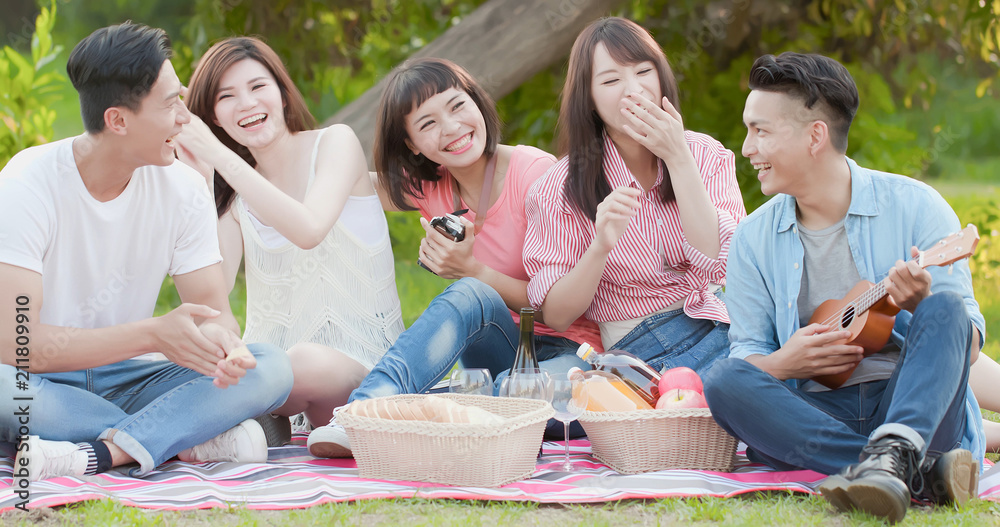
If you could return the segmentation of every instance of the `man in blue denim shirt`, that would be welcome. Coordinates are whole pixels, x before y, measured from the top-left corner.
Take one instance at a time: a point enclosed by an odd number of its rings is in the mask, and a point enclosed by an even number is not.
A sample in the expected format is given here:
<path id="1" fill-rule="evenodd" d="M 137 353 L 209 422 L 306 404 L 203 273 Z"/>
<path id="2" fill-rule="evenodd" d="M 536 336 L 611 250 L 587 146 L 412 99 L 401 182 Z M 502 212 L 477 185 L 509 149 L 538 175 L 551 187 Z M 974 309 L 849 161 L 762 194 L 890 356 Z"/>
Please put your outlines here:
<path id="1" fill-rule="evenodd" d="M 963 502 L 975 495 L 984 447 L 979 409 L 968 385 L 969 365 L 976 360 L 985 335 L 984 320 L 974 299 L 968 262 L 924 269 L 911 258 L 959 228 L 957 216 L 935 190 L 910 178 L 866 169 L 845 157 L 848 129 L 859 104 L 855 81 L 841 64 L 823 56 L 788 53 L 760 57 L 753 66 L 744 117 L 748 133 L 742 149 L 757 170 L 764 195 L 779 194 L 740 223 L 734 236 L 729 258 L 726 298 L 731 320 L 731 354 L 705 375 L 705 394 L 716 419 L 728 432 L 746 442 L 750 459 L 784 470 L 804 468 L 831 475 L 818 488 L 838 510 L 860 509 L 896 522 L 904 516 L 912 497 L 940 503 Z M 862 361 L 862 347 L 846 343 L 850 331 L 807 322 L 819 301 L 842 297 L 860 280 L 883 281 L 888 295 L 900 308 L 889 345 Z M 808 379 L 854 370 L 842 387 L 830 390 Z"/>

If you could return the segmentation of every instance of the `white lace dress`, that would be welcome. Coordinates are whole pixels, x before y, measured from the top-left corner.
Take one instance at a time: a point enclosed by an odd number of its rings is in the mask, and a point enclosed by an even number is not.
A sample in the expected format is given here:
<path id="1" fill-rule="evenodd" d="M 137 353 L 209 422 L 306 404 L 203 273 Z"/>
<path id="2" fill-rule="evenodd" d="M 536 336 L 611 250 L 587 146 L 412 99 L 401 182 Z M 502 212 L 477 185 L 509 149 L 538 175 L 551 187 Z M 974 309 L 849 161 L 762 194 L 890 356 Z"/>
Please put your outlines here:
<path id="1" fill-rule="evenodd" d="M 386 220 L 377 196 L 361 197 L 350 196 L 340 217 L 320 244 L 309 250 L 302 249 L 289 242 L 271 227 L 262 224 L 249 210 L 245 202 L 239 197 L 236 202 L 243 237 L 247 286 L 247 315 L 244 342 L 268 342 L 286 350 L 300 342 L 317 343 L 336 349 L 371 369 L 404 329 L 395 281 L 394 264 Z M 313 150 L 309 186 L 314 179 L 321 132 Z"/>

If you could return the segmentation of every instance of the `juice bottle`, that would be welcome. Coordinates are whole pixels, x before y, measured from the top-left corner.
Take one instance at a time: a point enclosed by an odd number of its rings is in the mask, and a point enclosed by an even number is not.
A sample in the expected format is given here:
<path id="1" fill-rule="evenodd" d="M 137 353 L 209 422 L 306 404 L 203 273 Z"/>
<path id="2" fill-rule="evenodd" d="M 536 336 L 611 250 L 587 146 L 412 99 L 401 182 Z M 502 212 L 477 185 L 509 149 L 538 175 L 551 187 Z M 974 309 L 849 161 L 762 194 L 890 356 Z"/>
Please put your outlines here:
<path id="1" fill-rule="evenodd" d="M 578 356 L 592 365 L 594 369 L 616 375 L 648 404 L 654 407 L 659 396 L 658 384 L 660 380 L 660 374 L 640 359 L 632 354 L 621 350 L 609 350 L 599 354 L 591 345 L 584 342 L 577 351 Z"/>
<path id="2" fill-rule="evenodd" d="M 588 395 L 588 411 L 602 412 L 609 411 L 630 411 L 640 409 L 653 409 L 650 405 L 623 382 L 621 378 L 609 373 L 597 370 L 584 371 L 574 367 L 569 373 L 571 378 L 575 375 L 580 375 L 586 380 L 585 384 Z"/>

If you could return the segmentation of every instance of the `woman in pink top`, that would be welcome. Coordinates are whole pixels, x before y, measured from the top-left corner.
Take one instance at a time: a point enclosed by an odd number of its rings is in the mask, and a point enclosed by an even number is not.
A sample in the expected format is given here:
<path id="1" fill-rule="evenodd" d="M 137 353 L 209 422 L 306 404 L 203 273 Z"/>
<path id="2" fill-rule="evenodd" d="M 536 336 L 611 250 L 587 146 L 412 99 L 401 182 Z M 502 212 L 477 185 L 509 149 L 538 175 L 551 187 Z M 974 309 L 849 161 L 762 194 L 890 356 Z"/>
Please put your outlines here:
<path id="1" fill-rule="evenodd" d="M 724 283 L 729 243 L 738 221 L 746 215 L 735 176 L 734 155 L 709 136 L 684 130 L 678 107 L 678 87 L 662 50 L 644 28 L 618 17 L 596 21 L 582 32 L 572 48 L 560 115 L 561 147 L 566 154 L 531 191 L 526 205 L 529 222 L 524 252 L 527 269 L 532 278 L 527 291 L 532 304 L 544 310 L 548 325 L 559 330 L 581 315 L 600 324 L 604 347 L 628 350 L 657 368 L 687 366 L 700 372 L 728 353 L 728 316 L 719 291 Z"/>
<path id="2" fill-rule="evenodd" d="M 426 58 L 408 62 L 390 74 L 378 111 L 374 154 L 383 206 L 387 210 L 420 210 L 426 235 L 419 248 L 420 262 L 439 276 L 458 280 L 436 297 L 417 321 L 403 333 L 352 395 L 350 401 L 403 393 L 422 393 L 444 377 L 460 358 L 466 367 L 488 368 L 495 378 L 512 365 L 519 336 L 516 315 L 511 311 L 529 306 L 527 291 L 528 277 L 521 260 L 526 223 L 524 203 L 529 187 L 553 165 L 554 157 L 534 147 L 499 145 L 501 123 L 492 99 L 465 70 L 447 60 Z M 587 366 L 574 355 L 581 342 L 600 343 L 596 324 L 579 317 L 558 331 L 536 321 L 534 346 L 543 369 L 562 375 L 573 366 Z M 323 457 L 350 455 L 346 434 L 333 418 L 330 425 L 313 430 L 308 442 L 311 454 Z M 429 226 L 428 220 L 459 209 L 470 209 L 462 220 L 466 232 L 464 241 L 456 242 Z"/>

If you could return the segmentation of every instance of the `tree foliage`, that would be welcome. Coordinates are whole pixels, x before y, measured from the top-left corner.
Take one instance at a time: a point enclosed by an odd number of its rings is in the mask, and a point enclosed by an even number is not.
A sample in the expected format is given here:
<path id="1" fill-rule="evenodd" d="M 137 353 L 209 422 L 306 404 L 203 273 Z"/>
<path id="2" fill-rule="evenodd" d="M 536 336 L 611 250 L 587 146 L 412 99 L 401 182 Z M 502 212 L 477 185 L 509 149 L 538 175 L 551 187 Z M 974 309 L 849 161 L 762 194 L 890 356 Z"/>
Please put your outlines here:
<path id="1" fill-rule="evenodd" d="M 696 0 L 634 0 L 617 14 L 633 19 L 649 29 L 665 51 L 679 81 L 685 126 L 711 135 L 739 154 L 745 133 L 741 117 L 747 90 L 747 77 L 753 60 L 762 54 L 791 51 L 823 53 L 845 63 L 858 83 L 862 105 L 850 133 L 848 154 L 864 165 L 918 177 L 949 176 L 960 160 L 997 157 L 990 138 L 1000 131 L 995 115 L 1000 108 L 993 83 L 1000 71 L 996 38 L 1000 1 L 955 3 L 950 1 L 820 0 L 789 2 L 756 2 L 733 0 L 707 3 Z M 510 140 L 551 147 L 551 131 L 556 121 L 557 93 L 565 74 L 562 63 L 529 82 L 501 102 Z M 737 154 L 738 175 L 749 210 L 762 202 L 750 164 Z M 968 177 L 967 169 L 956 175 Z"/>
<path id="2" fill-rule="evenodd" d="M 679 79 L 686 126 L 710 134 L 738 154 L 745 133 L 741 121 L 748 69 L 756 56 L 788 50 L 825 53 L 847 64 L 858 83 L 863 103 L 851 132 L 849 154 L 863 164 L 919 177 L 983 177 L 978 159 L 997 159 L 991 138 L 1000 132 L 997 78 L 1000 67 L 1000 0 L 756 0 L 631 0 L 615 14 L 631 18 L 648 28 L 663 47 Z M 485 0 L 343 0 L 335 3 L 318 0 L 178 0 L 171 2 L 117 0 L 101 3 L 61 2 L 64 43 L 71 45 L 97 27 L 129 19 L 167 28 L 174 40 L 176 70 L 186 80 L 198 59 L 213 41 L 231 35 L 256 34 L 265 38 L 284 60 L 315 115 L 322 121 L 365 91 L 394 66 L 476 9 Z M 537 75 L 499 102 L 508 141 L 532 144 L 553 152 L 559 92 L 565 75 L 564 61 Z M 749 164 L 738 155 L 738 172 L 749 209 L 762 202 Z M 36 104 L 36 118 L 44 125 L 44 104 Z"/>
<path id="3" fill-rule="evenodd" d="M 195 61 L 212 42 L 230 35 L 261 35 L 283 59 L 293 79 L 306 97 L 314 114 L 322 120 L 362 94 L 393 67 L 477 8 L 484 0 L 459 1 L 453 0 L 346 0 L 334 3 L 316 0 L 195 0 L 195 15 L 182 30 L 183 40 L 177 47 L 181 78 L 187 78 Z"/>
<path id="4" fill-rule="evenodd" d="M 52 67 L 52 63 L 62 50 L 62 46 L 53 44 L 52 29 L 55 21 L 56 5 L 52 2 L 51 7 L 43 8 L 36 19 L 30 42 L 30 56 L 24 56 L 9 45 L 0 50 L 0 122 L 0 169 L 4 166 L 14 154 L 25 148 L 48 142 L 52 139 L 56 114 L 48 104 L 57 97 L 60 89 L 66 82 L 66 78 Z"/>

